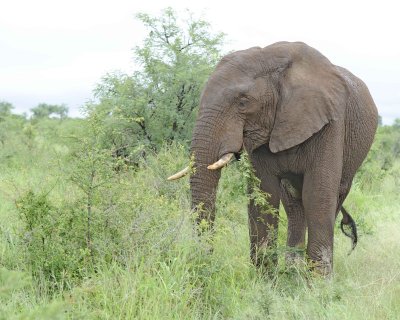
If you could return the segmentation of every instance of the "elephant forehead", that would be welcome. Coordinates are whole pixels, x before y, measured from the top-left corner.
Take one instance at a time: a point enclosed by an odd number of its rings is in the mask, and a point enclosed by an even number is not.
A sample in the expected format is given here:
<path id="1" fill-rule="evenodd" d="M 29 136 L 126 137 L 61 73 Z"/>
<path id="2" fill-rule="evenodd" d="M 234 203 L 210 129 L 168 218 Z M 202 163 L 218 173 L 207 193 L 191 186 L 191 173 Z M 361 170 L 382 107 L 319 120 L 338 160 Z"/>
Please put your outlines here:
<path id="1" fill-rule="evenodd" d="M 202 97 L 202 101 L 204 104 L 213 103 L 221 103 L 220 99 L 223 98 L 223 100 L 235 99 L 241 95 L 246 95 L 251 89 L 254 84 L 254 80 L 242 74 L 239 76 L 229 75 L 219 72 L 217 72 L 211 76 L 206 85 L 203 91 Z"/>
<path id="2" fill-rule="evenodd" d="M 246 83 L 241 83 L 233 84 L 223 89 L 222 93 L 227 96 L 230 97 L 234 98 L 246 95 L 250 92 L 253 85 L 253 82 L 249 81 L 244 82 Z"/>
<path id="3" fill-rule="evenodd" d="M 234 85 L 223 90 L 223 95 L 230 98 L 234 99 L 242 97 L 246 97 L 251 98 L 258 99 L 262 96 L 268 95 L 271 91 L 268 82 L 261 78 L 251 79 L 246 80 L 246 82 Z"/>
<path id="4" fill-rule="evenodd" d="M 262 62 L 261 49 L 259 48 L 252 48 L 247 50 L 239 51 L 229 54 L 231 55 L 226 56 L 218 63 L 216 67 L 215 72 L 228 76 L 233 76 L 237 77 L 246 76 L 252 78 L 256 78 L 259 74 L 264 72 L 265 69 Z"/>

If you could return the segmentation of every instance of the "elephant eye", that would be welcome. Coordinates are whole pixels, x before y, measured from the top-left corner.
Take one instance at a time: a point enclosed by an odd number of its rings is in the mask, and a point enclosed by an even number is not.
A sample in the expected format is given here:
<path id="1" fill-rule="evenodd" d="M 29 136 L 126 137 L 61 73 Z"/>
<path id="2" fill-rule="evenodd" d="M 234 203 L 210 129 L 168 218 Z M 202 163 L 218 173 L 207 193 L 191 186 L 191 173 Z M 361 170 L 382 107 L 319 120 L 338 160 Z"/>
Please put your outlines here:
<path id="1" fill-rule="evenodd" d="M 237 102 L 238 107 L 242 109 L 243 108 L 245 108 L 247 104 L 249 101 L 250 100 L 246 97 L 240 97 Z"/>

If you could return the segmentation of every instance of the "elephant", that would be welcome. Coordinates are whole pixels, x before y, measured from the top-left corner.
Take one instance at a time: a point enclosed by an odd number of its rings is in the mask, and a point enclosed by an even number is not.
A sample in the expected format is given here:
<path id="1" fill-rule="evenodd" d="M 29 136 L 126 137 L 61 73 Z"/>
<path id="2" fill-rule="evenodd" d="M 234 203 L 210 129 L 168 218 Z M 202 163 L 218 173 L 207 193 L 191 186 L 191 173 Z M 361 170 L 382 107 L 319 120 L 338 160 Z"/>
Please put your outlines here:
<path id="1" fill-rule="evenodd" d="M 200 98 L 199 110 L 193 133 L 190 151 L 194 158 L 193 169 L 189 179 L 193 208 L 198 208 L 198 221 L 205 220 L 212 226 L 215 216 L 216 191 L 222 169 L 235 154 L 246 151 L 256 176 L 261 180 L 260 189 L 270 195 L 269 203 L 277 211 L 281 202 L 286 212 L 288 221 L 287 246 L 291 248 L 302 248 L 306 250 L 307 258 L 317 273 L 324 275 L 332 275 L 334 226 L 338 212 L 342 210 L 344 217 L 341 224 L 350 223 L 354 232 L 354 222 L 342 205 L 350 190 L 355 173 L 365 158 L 372 144 L 378 123 L 377 109 L 366 84 L 346 69 L 333 64 L 317 50 L 301 42 L 278 42 L 262 48 L 256 47 L 231 53 L 223 57 L 207 81 Z M 278 215 L 264 212 L 250 199 L 248 210 L 251 261 L 256 265 L 261 265 L 259 250 L 276 246 L 278 222 Z M 189 173 L 189 167 L 168 179 L 175 179 Z M 277 260 L 269 261 L 265 267 L 273 268 Z"/>

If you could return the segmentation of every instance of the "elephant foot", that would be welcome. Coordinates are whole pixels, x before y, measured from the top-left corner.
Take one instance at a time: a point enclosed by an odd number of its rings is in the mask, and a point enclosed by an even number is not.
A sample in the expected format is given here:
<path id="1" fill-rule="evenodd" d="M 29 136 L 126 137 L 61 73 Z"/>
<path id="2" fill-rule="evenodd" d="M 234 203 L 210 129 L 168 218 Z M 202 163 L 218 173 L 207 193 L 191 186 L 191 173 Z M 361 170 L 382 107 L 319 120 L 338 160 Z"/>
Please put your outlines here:
<path id="1" fill-rule="evenodd" d="M 255 266 L 263 273 L 271 278 L 272 278 L 276 276 L 277 267 L 278 263 L 278 256 L 276 251 L 272 248 L 260 248 L 260 249 L 252 251 L 251 254 L 251 260 L 254 266 Z"/>
<path id="2" fill-rule="evenodd" d="M 332 259 L 333 253 L 331 248 L 319 248 L 316 250 L 311 251 L 309 246 L 307 256 L 307 260 L 309 267 L 310 271 L 315 274 L 320 276 L 327 277 L 331 275 L 333 270 L 333 261 Z"/>
<path id="3" fill-rule="evenodd" d="M 305 265 L 304 252 L 304 248 L 289 248 L 289 251 L 286 252 L 285 257 L 286 266 L 290 267 L 292 266 L 296 266 Z"/>
<path id="4" fill-rule="evenodd" d="M 309 269 L 314 275 L 321 276 L 323 277 L 328 278 L 332 275 L 333 268 L 332 263 L 331 263 L 327 261 L 320 261 L 310 260 L 308 261 Z"/>
<path id="5" fill-rule="evenodd" d="M 318 276 L 322 276 L 324 278 L 330 278 L 332 275 L 332 267 L 329 265 L 317 265 L 319 266 L 315 266 L 311 269 L 313 274 Z"/>

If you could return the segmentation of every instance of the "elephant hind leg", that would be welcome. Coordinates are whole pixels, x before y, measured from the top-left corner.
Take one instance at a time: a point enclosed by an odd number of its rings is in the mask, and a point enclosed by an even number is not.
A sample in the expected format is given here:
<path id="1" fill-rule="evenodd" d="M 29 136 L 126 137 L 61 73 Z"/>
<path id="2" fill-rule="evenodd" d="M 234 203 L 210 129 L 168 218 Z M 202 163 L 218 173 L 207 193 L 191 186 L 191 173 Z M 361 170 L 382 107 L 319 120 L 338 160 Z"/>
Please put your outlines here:
<path id="1" fill-rule="evenodd" d="M 315 271 L 320 274 L 326 276 L 332 273 L 333 267 L 333 243 L 335 216 L 337 207 L 339 183 L 337 176 L 339 176 L 331 171 L 321 172 L 317 170 L 304 175 L 303 196 L 303 202 L 307 224 L 308 232 L 307 255 Z M 323 179 L 320 177 L 330 177 L 330 179 Z"/>
<path id="2" fill-rule="evenodd" d="M 291 263 L 303 257 L 303 252 L 305 248 L 305 242 L 306 228 L 307 226 L 301 196 L 301 190 L 295 189 L 291 183 L 286 179 L 282 179 L 281 184 L 281 199 L 287 215 L 288 222 L 287 245 L 290 248 L 286 255 L 286 259 L 287 263 Z"/>

